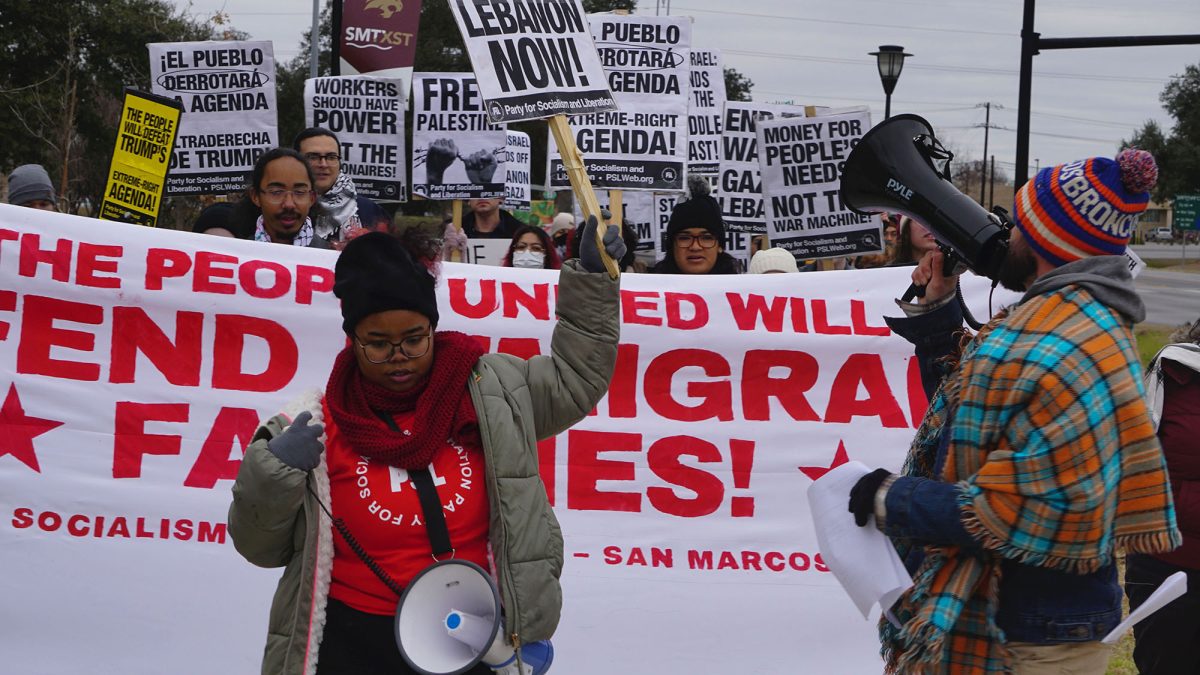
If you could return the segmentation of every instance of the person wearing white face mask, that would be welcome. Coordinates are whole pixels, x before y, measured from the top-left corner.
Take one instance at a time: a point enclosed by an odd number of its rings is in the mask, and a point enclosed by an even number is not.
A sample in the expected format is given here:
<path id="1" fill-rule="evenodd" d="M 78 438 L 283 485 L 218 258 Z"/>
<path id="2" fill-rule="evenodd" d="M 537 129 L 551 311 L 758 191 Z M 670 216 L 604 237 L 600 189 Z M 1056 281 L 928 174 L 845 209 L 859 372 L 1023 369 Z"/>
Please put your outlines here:
<path id="1" fill-rule="evenodd" d="M 508 267 L 543 269 L 552 269 L 556 270 L 561 268 L 561 259 L 550 237 L 542 228 L 526 225 L 516 231 L 502 265 Z"/>

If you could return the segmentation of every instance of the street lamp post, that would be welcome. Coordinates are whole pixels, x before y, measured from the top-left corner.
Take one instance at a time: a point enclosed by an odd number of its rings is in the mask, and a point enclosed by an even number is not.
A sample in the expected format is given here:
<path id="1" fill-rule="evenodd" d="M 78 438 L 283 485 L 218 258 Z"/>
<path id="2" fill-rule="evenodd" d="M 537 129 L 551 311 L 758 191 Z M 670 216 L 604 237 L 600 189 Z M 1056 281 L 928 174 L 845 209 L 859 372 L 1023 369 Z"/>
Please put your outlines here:
<path id="1" fill-rule="evenodd" d="M 913 55 L 904 52 L 903 46 L 891 45 L 881 45 L 878 51 L 869 54 L 876 57 L 879 74 L 886 95 L 885 112 L 885 120 L 890 118 L 890 98 L 902 70 L 905 58 Z"/>

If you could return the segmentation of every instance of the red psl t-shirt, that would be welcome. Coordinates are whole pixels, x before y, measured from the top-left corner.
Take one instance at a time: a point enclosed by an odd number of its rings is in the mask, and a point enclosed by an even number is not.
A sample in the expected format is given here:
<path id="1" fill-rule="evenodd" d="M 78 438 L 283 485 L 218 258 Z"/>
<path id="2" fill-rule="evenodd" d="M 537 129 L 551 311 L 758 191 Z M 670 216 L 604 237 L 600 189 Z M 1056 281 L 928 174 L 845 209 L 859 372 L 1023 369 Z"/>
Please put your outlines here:
<path id="1" fill-rule="evenodd" d="M 417 573 L 434 563 L 424 518 L 416 490 L 406 471 L 357 454 L 342 438 L 326 407 L 326 458 L 329 470 L 332 514 L 342 519 L 353 536 L 365 550 L 399 585 L 406 586 Z M 488 532 L 489 514 L 482 447 L 462 446 L 450 438 L 434 455 L 430 470 L 440 499 L 455 557 L 490 569 Z M 330 596 L 359 611 L 380 615 L 393 615 L 399 598 L 367 567 L 336 530 Z M 401 431 L 412 429 L 412 411 L 393 416 Z"/>

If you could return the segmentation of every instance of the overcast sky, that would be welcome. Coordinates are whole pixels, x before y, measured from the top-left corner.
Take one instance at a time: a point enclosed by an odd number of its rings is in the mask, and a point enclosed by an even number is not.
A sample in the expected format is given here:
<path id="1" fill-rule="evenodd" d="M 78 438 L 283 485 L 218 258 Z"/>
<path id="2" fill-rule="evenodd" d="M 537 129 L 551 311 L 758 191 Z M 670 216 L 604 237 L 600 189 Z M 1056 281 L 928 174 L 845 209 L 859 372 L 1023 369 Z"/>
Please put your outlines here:
<path id="1" fill-rule="evenodd" d="M 882 44 L 901 44 L 913 57 L 907 61 L 892 98 L 892 113 L 913 112 L 928 118 L 942 140 L 970 160 L 983 155 L 985 102 L 993 103 L 988 152 L 1010 176 L 1014 167 L 1022 2 L 1006 0 L 672 0 L 669 13 L 694 17 L 693 46 L 721 49 L 726 63 L 754 80 L 754 100 L 830 106 L 870 105 L 874 122 L 883 118 L 883 92 L 871 52 Z M 1200 45 L 1048 51 L 1034 57 L 1030 162 L 1043 166 L 1095 155 L 1113 156 L 1121 140 L 1152 118 L 1169 130 L 1170 121 L 1157 98 L 1171 76 L 1182 73 L 1186 65 L 1200 63 Z M 1095 37 L 1129 35 L 1200 34 L 1200 1 L 1190 0 L 1040 0 L 1034 28 L 1044 37 Z M 311 6 L 299 0 L 175 0 L 199 17 L 224 9 L 236 27 L 257 39 L 273 41 L 277 58 L 285 61 L 297 55 L 300 36 L 311 21 Z M 667 13 L 667 1 L 639 0 L 639 14 Z"/>

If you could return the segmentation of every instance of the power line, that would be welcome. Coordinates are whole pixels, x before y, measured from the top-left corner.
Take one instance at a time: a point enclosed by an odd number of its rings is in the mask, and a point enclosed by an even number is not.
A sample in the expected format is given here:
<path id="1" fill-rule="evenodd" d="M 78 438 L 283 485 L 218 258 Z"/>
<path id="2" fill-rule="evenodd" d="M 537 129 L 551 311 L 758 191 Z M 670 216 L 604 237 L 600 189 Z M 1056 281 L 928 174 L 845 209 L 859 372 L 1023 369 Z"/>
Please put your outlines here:
<path id="1" fill-rule="evenodd" d="M 806 55 L 726 49 L 721 49 L 722 53 L 735 54 L 754 57 L 846 64 L 861 66 L 874 64 L 864 59 L 858 59 L 814 56 Z M 1074 73 L 1039 72 L 1035 75 L 1042 77 L 1078 80 L 1105 81 L 1158 84 L 1165 83 L 1169 80 L 1158 78 L 1111 76 Z M 906 64 L 906 68 L 959 73 L 973 73 L 991 75 L 1015 76 L 1019 74 L 1017 70 L 994 68 L 973 68 L 957 66 L 949 66 Z"/>
<path id="2" fill-rule="evenodd" d="M 922 26 L 906 26 L 890 24 L 881 24 L 861 22 L 763 14 L 722 10 L 711 10 L 687 7 L 678 7 L 681 11 L 740 16 L 776 20 L 785 20 L 810 23 L 880 28 L 946 33 L 986 35 L 1008 37 L 1019 37 L 1018 31 L 1005 32 L 978 31 L 948 28 L 937 28 Z"/>

